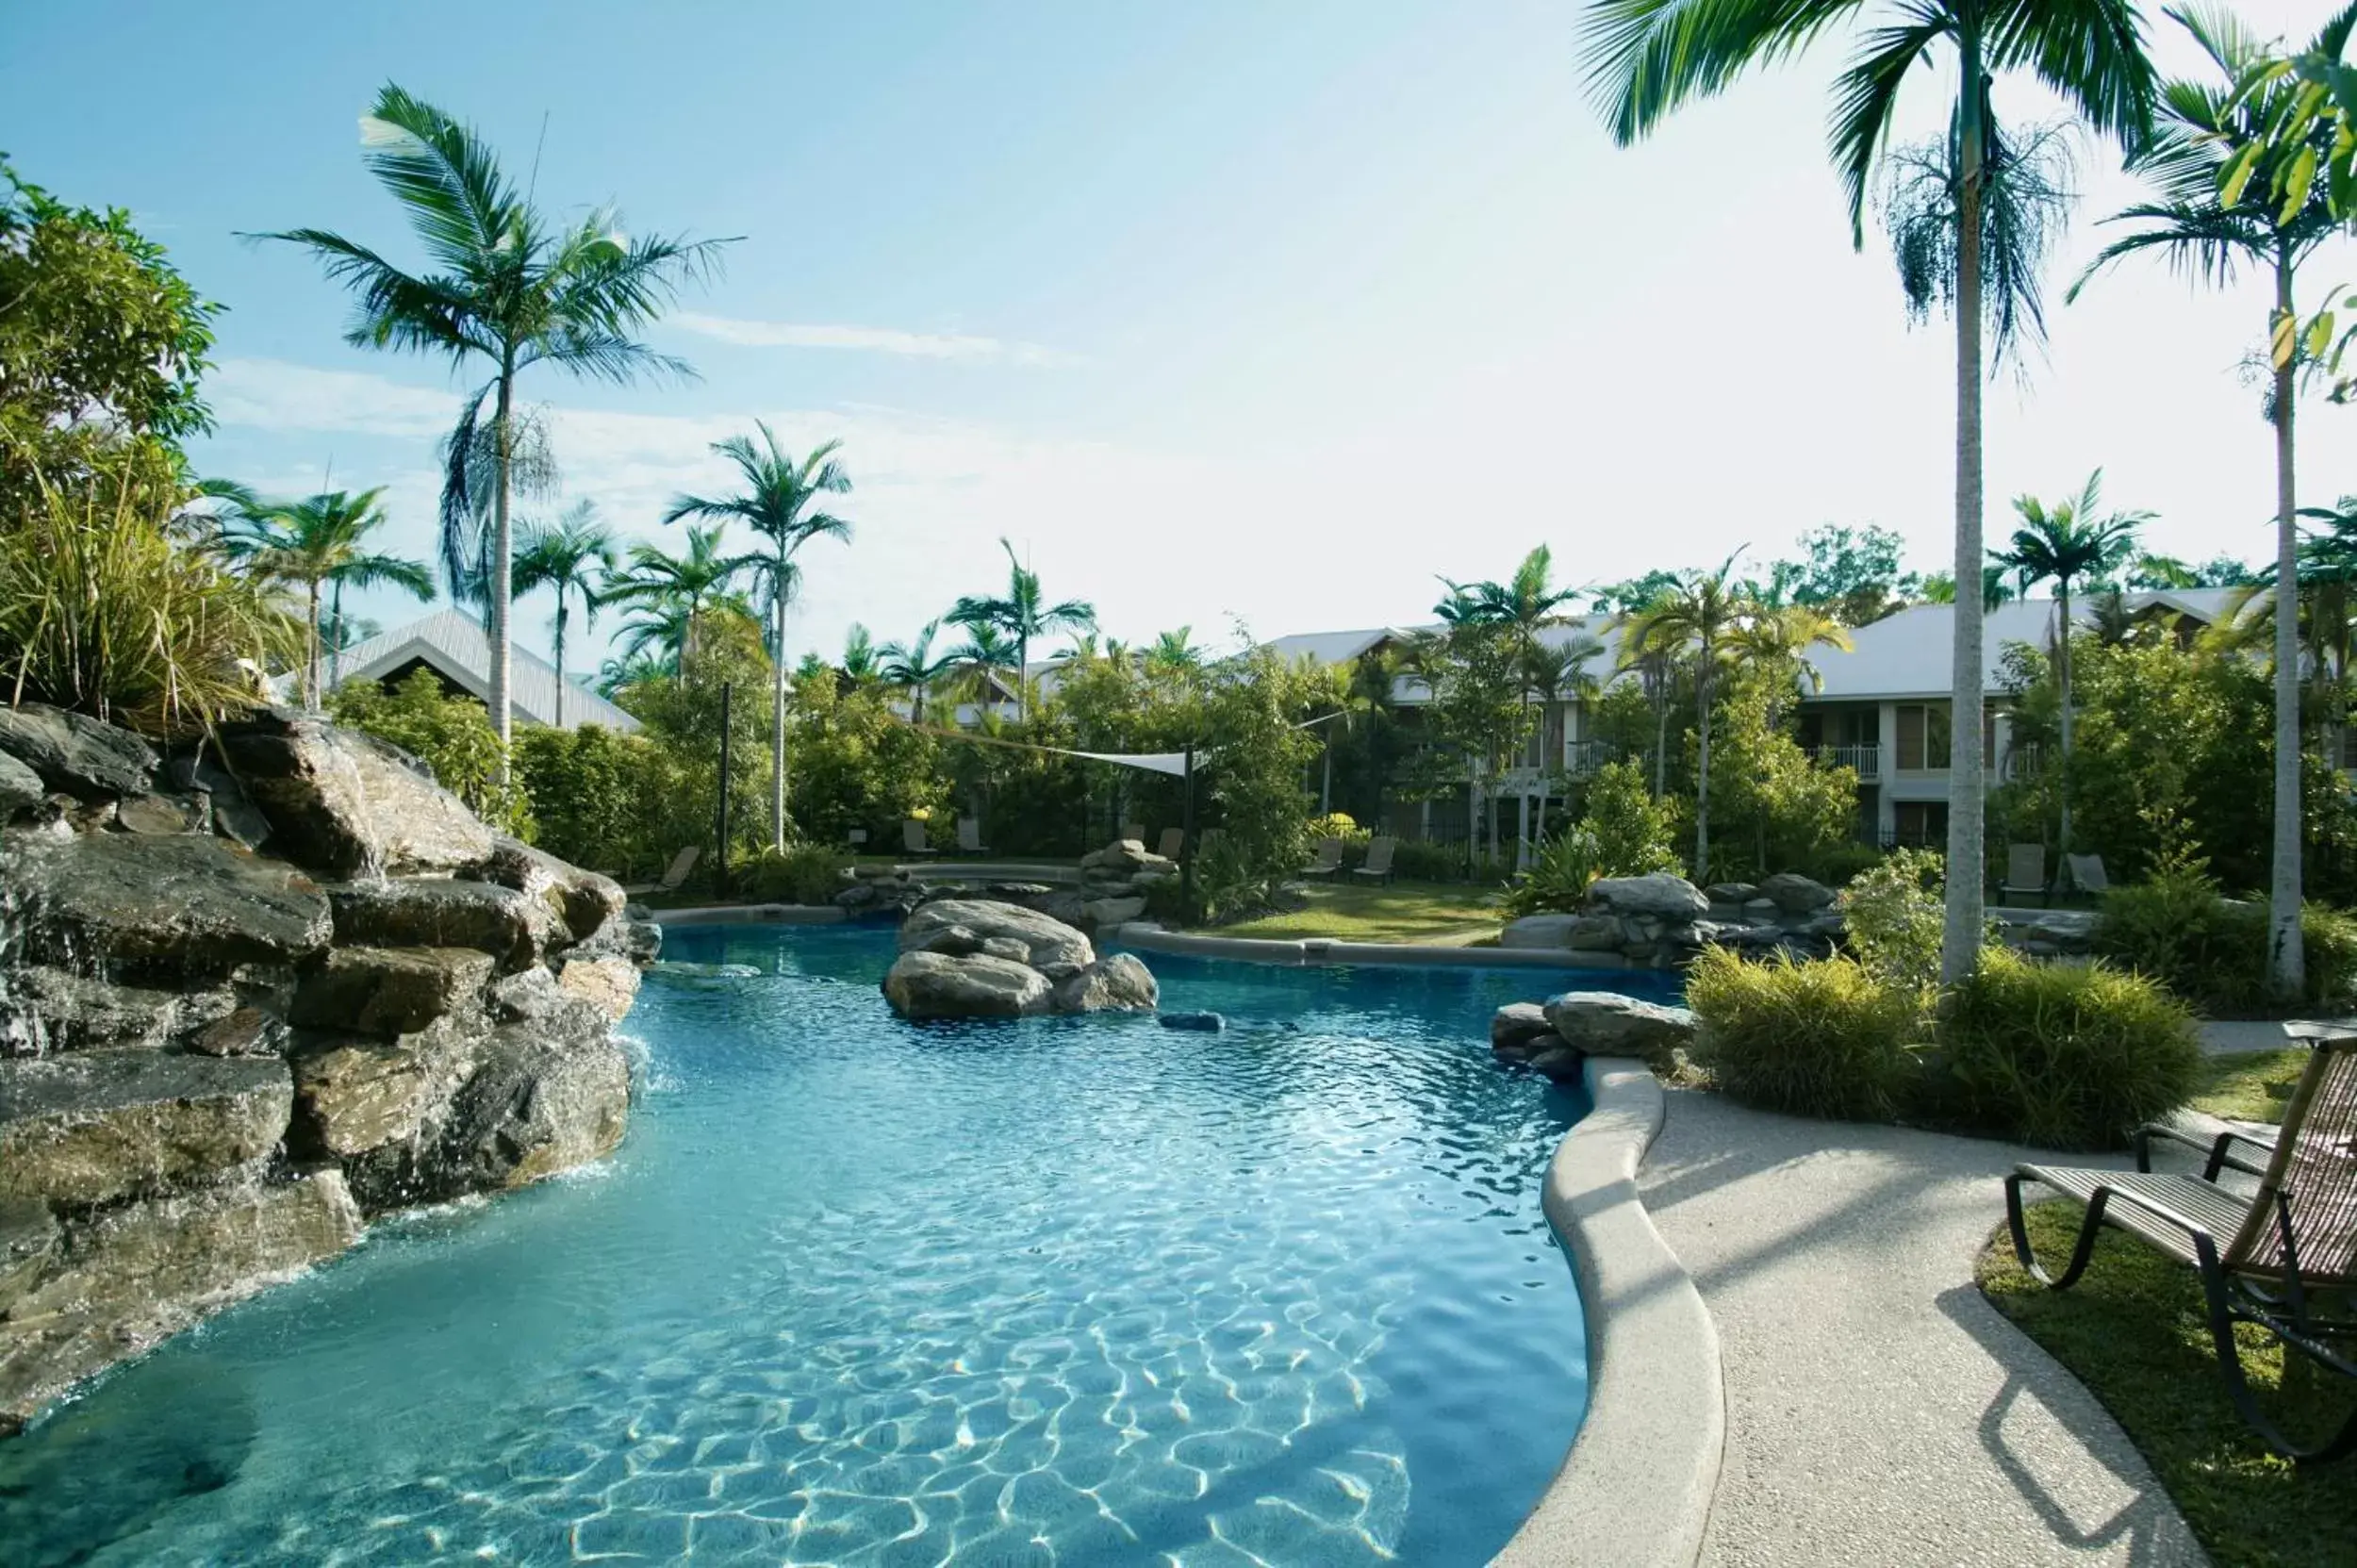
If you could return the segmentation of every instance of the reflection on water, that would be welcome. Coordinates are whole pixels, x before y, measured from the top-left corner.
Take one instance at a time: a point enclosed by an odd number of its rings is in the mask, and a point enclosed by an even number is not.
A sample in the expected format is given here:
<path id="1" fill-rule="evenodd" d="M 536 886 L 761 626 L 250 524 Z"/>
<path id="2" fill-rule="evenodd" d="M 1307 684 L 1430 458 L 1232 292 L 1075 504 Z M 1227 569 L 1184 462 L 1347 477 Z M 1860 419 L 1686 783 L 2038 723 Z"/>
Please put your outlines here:
<path id="1" fill-rule="evenodd" d="M 1584 1407 L 1583 1337 L 1574 1291 L 1537 1209 L 1544 1159 L 1578 1107 L 1561 1092 L 1490 1063 L 1485 1021 L 1498 1002 L 1543 995 L 1547 977 L 1522 972 L 1275 970 L 1155 958 L 1169 1007 L 1227 1014 L 1225 1034 L 1178 1033 L 1123 1016 L 915 1028 L 890 1018 L 878 993 L 889 935 L 841 930 L 674 933 L 672 957 L 755 966 L 752 978 L 653 980 L 633 1016 L 643 1086 L 631 1136 L 612 1164 L 506 1199 L 382 1224 L 356 1252 L 178 1341 L 0 1451 L 0 1539 L 44 1563 L 672 1560 L 861 1563 L 1478 1562 L 1503 1543 L 1556 1466 Z"/>

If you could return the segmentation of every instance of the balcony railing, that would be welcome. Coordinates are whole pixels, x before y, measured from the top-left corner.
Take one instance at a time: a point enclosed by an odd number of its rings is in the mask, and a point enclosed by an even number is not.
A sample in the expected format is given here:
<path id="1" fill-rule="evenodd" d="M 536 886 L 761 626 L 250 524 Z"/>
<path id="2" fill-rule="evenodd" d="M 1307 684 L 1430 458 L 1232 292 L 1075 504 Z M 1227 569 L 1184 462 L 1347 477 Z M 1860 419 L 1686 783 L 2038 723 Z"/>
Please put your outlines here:
<path id="1" fill-rule="evenodd" d="M 1585 740 L 1571 742 L 1565 749 L 1565 772 L 1574 779 L 1591 777 L 1604 766 L 1621 759 L 1621 748 L 1612 742 L 1601 740 Z"/>
<path id="2" fill-rule="evenodd" d="M 1861 782 L 1877 781 L 1880 776 L 1880 748 L 1878 744 L 1822 745 L 1816 749 L 1815 759 L 1821 766 L 1828 767 L 1847 767 L 1852 768 Z"/>

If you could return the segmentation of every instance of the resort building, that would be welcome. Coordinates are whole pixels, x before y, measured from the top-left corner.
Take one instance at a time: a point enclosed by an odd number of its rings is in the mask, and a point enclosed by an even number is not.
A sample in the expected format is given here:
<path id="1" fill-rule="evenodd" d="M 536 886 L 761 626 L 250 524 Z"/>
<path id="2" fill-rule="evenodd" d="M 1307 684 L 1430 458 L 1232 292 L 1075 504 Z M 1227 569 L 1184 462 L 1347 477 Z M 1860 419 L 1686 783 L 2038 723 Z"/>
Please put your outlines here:
<path id="1" fill-rule="evenodd" d="M 368 639 L 329 659 L 328 686 L 367 680 L 391 688 L 420 668 L 431 669 L 448 689 L 488 701 L 489 645 L 478 619 L 468 611 L 445 609 Z M 563 678 L 550 662 L 510 638 L 510 702 L 516 723 L 547 725 L 557 723 L 557 693 L 562 684 L 562 726 L 570 729 L 595 724 L 620 733 L 635 733 L 640 727 L 636 718 L 577 681 Z"/>
<path id="2" fill-rule="evenodd" d="M 1853 650 L 1820 647 L 1808 654 L 1819 680 L 1799 691 L 1799 741 L 1826 766 L 1849 766 L 1858 775 L 1859 837 L 1886 844 L 1943 844 L 1946 833 L 1951 713 L 1953 605 L 1914 604 L 1852 632 Z M 1524 754 L 1492 783 L 1490 794 L 1508 803 L 1508 834 L 1525 811 L 1616 757 L 1613 747 L 1586 734 L 1580 700 L 1550 702 Z M 2003 666 L 2008 645 L 2048 646 L 2054 628 L 2055 602 L 2039 597 L 1998 605 L 1985 613 L 1983 749 L 1988 786 L 1992 789 L 2036 762 L 2029 748 L 2013 745 Z M 1343 665 L 1399 645 L 1438 627 L 1382 627 L 1284 635 L 1267 645 L 1284 657 Z M 2227 615 L 2233 589 L 2134 592 L 2125 597 L 2134 616 L 2173 625 L 2185 636 Z M 1471 831 L 1470 785 L 1456 800 L 1394 804 L 1385 827 L 1402 836 L 1455 840 Z M 1587 661 L 1584 673 L 1600 686 L 1638 677 L 1619 670 L 1615 617 L 1600 614 L 1575 619 L 1540 634 L 1556 647 L 1592 637 L 1603 649 Z M 1410 712 L 1430 700 L 1422 681 L 1403 675 L 1393 682 L 1393 703 Z M 2084 626 L 2093 619 L 2093 604 L 2074 597 L 2072 617 Z"/>

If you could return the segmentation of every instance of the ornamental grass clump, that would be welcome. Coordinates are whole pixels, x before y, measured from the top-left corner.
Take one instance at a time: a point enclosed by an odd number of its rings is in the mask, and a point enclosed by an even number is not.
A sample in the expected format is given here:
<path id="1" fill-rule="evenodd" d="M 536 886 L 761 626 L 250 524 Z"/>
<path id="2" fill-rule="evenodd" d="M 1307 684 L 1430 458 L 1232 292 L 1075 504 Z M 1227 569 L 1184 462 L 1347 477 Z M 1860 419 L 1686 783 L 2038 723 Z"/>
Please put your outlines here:
<path id="1" fill-rule="evenodd" d="M 2269 984 L 2267 915 L 2263 904 L 2226 900 L 2200 859 L 2166 859 L 2146 883 L 2107 892 L 2094 936 L 2096 951 L 2120 966 L 2157 980 L 2183 999 L 2215 1016 L 2279 1015 L 2287 1005 L 2326 1007 L 2346 1003 L 2357 988 L 2357 920 L 2321 905 L 2308 904 L 2301 913 L 2306 981 L 2303 995 L 2288 1004 L 2273 995 Z"/>
<path id="2" fill-rule="evenodd" d="M 1913 1043 L 1921 1015 L 1919 998 L 1909 988 L 1888 984 L 1847 956 L 1798 963 L 1782 953 L 1769 963 L 1746 962 L 1726 949 L 1705 948 L 1689 971 L 1686 999 L 1700 1022 L 1696 1054 L 1722 1091 L 1741 1102 L 1770 1111 L 1846 1119 L 1891 1119 L 1905 1100 L 1918 1069 Z"/>
<path id="3" fill-rule="evenodd" d="M 2193 1014 L 2156 981 L 2102 963 L 2040 963 L 1999 948 L 1985 949 L 1978 970 L 1953 991 L 1939 1032 L 1939 1114 L 1969 1130 L 2054 1147 L 2099 1148 L 2122 1147 L 2136 1127 L 2184 1104 L 2200 1081 L 2201 1055 Z"/>

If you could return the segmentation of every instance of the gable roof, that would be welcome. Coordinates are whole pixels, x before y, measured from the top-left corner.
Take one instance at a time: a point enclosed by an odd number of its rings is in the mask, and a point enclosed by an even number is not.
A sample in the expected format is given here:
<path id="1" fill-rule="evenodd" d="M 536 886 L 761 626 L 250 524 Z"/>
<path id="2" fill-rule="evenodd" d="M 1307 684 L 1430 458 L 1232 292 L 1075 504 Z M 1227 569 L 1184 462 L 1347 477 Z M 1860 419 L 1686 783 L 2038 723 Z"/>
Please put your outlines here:
<path id="1" fill-rule="evenodd" d="M 487 702 L 490 658 L 488 643 L 477 620 L 466 611 L 445 609 L 362 642 L 342 653 L 339 685 L 358 680 L 379 681 L 415 663 L 425 663 L 453 684 Z M 510 702 L 516 719 L 546 725 L 552 721 L 559 676 L 548 661 L 510 639 Z M 636 733 L 640 721 L 576 681 L 566 680 L 564 706 L 566 729 L 594 724 L 622 733 Z"/>

